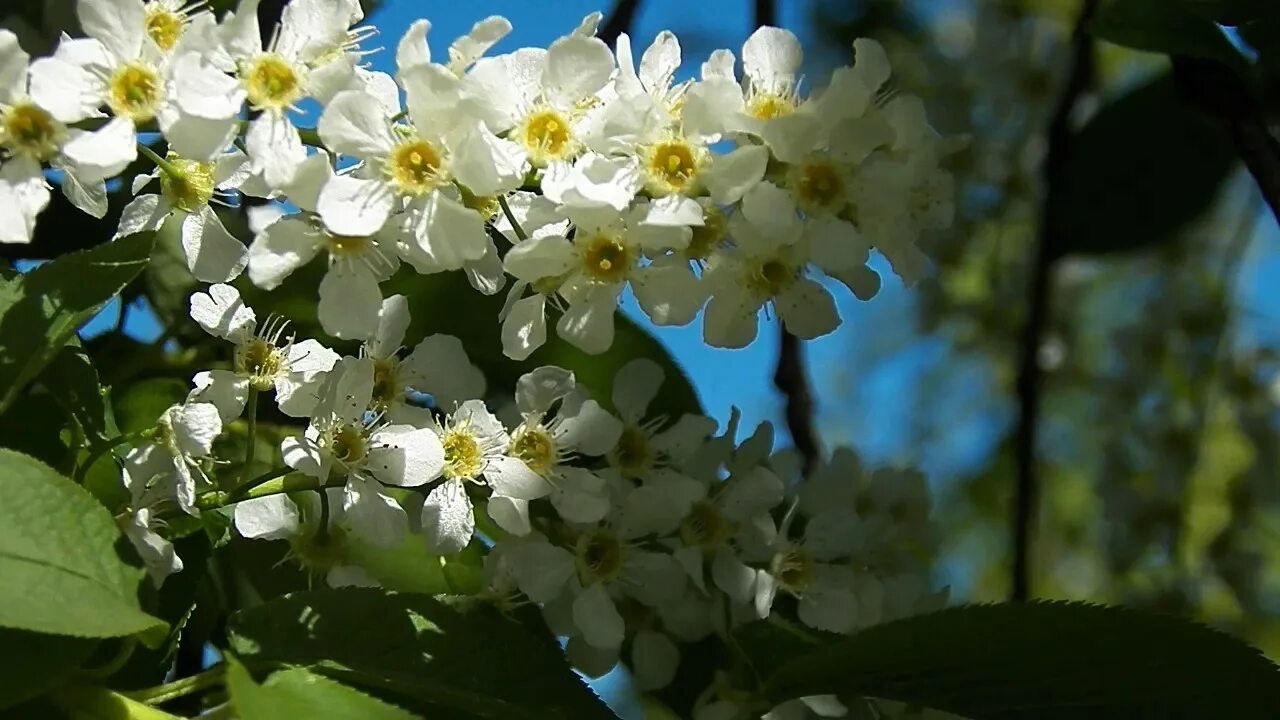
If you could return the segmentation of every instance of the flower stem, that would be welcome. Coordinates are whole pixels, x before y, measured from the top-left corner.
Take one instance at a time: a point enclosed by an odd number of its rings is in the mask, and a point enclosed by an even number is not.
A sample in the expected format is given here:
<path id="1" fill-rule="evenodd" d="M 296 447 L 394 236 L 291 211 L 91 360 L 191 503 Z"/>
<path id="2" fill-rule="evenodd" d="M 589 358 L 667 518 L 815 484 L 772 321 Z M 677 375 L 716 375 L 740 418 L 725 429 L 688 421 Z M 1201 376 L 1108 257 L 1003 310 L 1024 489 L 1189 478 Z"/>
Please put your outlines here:
<path id="1" fill-rule="evenodd" d="M 142 432 L 125 433 L 93 446 L 84 461 L 77 466 L 73 479 L 79 484 L 83 484 L 86 474 L 100 458 L 118 446 L 145 439 L 150 431 L 140 431 Z"/>
<path id="2" fill-rule="evenodd" d="M 160 156 L 148 146 L 142 143 L 138 143 L 138 150 L 149 159 L 163 172 L 173 178 L 178 177 L 182 174 L 175 166 Z"/>
<path id="3" fill-rule="evenodd" d="M 221 684 L 225 673 L 225 666 L 221 664 L 196 674 L 154 687 L 124 694 L 131 699 L 150 705 L 155 705 Z"/>
<path id="4" fill-rule="evenodd" d="M 507 219 L 510 223 L 518 239 L 522 241 L 528 239 L 528 236 L 514 215 L 508 204 L 504 195 L 498 195 L 498 201 L 503 212 Z"/>
<path id="5" fill-rule="evenodd" d="M 286 475 L 292 472 L 292 468 L 285 466 L 286 467 L 276 468 L 266 472 L 252 479 L 238 485 L 227 493 L 229 502 L 233 502 L 241 498 L 255 488 L 275 479 Z"/>
<path id="6" fill-rule="evenodd" d="M 248 483 L 248 478 L 251 471 L 256 449 L 256 420 L 259 390 L 251 386 L 249 390 L 246 403 L 247 409 L 247 444 L 244 463 L 241 469 L 239 486 Z"/>
<path id="7" fill-rule="evenodd" d="M 196 507 L 201 510 L 211 510 L 240 502 L 278 494 L 312 490 L 318 490 L 330 487 L 340 487 L 346 484 L 346 477 L 342 475 L 333 476 L 326 480 L 292 472 L 283 476 L 267 479 L 255 486 L 241 492 L 231 493 L 223 491 L 215 491 L 204 493 L 196 498 Z"/>

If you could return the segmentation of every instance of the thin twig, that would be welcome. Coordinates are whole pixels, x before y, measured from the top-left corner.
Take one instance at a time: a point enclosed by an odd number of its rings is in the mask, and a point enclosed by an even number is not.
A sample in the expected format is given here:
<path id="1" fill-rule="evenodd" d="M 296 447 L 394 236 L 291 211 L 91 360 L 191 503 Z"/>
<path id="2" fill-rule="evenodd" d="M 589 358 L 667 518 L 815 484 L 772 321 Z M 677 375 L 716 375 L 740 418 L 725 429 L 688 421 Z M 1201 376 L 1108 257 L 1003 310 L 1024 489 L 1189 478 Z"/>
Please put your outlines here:
<path id="1" fill-rule="evenodd" d="M 630 30 L 640 5 L 640 0 L 618 0 L 611 11 L 598 28 L 597 36 L 611 47 L 615 45 L 619 35 Z"/>
<path id="2" fill-rule="evenodd" d="M 801 349 L 800 340 L 792 334 L 779 321 L 780 344 L 779 355 L 774 378 L 775 385 L 785 398 L 785 420 L 794 445 L 801 458 L 803 472 L 807 475 L 819 457 L 820 451 L 813 423 L 813 402 Z"/>
<path id="3" fill-rule="evenodd" d="M 1078 101 L 1092 83 L 1094 73 L 1093 42 L 1083 28 L 1097 10 L 1098 0 L 1083 0 L 1078 20 L 1073 33 L 1071 64 L 1063 92 L 1049 125 L 1047 136 L 1048 148 L 1044 166 L 1045 196 L 1038 243 L 1035 251 L 1028 290 L 1028 315 L 1021 342 L 1017 381 L 1019 416 L 1015 442 L 1016 462 L 1016 479 L 1012 524 L 1011 600 L 1022 601 L 1030 598 L 1030 564 L 1032 527 L 1038 503 L 1038 481 L 1036 475 L 1036 439 L 1041 400 L 1039 353 L 1050 317 L 1049 307 L 1054 261 L 1063 242 L 1061 225 L 1048 222 L 1048 209 L 1055 200 L 1054 193 L 1059 192 L 1073 139 L 1071 120 Z"/>

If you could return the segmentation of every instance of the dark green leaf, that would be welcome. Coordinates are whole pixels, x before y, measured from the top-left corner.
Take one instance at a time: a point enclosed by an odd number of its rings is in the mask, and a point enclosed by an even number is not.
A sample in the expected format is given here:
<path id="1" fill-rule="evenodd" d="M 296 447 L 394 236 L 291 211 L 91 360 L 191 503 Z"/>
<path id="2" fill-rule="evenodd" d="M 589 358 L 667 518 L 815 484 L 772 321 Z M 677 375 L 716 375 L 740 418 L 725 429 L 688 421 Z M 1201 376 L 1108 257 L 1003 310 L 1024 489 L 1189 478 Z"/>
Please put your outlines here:
<path id="1" fill-rule="evenodd" d="M 979 720 L 1102 720 L 1231 718 L 1235 720 L 1273 718 L 1280 705 L 1280 671 L 1256 650 L 1223 633 L 1173 617 L 1079 603 L 1041 602 L 958 607 L 879 625 L 834 642 L 819 643 L 789 659 L 766 678 L 765 688 L 771 702 L 824 693 L 846 693 L 916 703 Z"/>
<path id="2" fill-rule="evenodd" d="M 71 671 L 80 666 L 93 651 L 99 641 L 91 639 L 39 634 L 27 631 L 0 628 L 0 710 L 41 694 L 59 685 Z"/>
<path id="3" fill-rule="evenodd" d="M 1046 222 L 1059 224 L 1067 241 L 1061 252 L 1091 254 L 1132 250 L 1171 240 L 1180 228 L 1206 212 L 1236 161 L 1232 144 L 1218 128 L 1177 99 L 1172 79 L 1166 75 L 1138 88 L 1101 109 L 1078 134 L 1066 163 L 1063 181 L 1051 194 Z"/>
<path id="4" fill-rule="evenodd" d="M 240 612 L 232 618 L 231 649 L 252 668 L 267 664 L 301 665 L 429 716 L 480 718 L 610 718 L 614 717 L 568 666 L 552 637 L 538 633 L 482 604 L 462 610 L 422 595 L 389 593 L 375 589 L 346 588 L 300 593 Z"/>
<path id="5" fill-rule="evenodd" d="M 117 545 L 128 546 L 109 513 L 86 491 L 37 460 L 9 450 L 0 451 L 0 543 L 0 626 L 45 633 L 83 637 L 113 637 L 165 631 L 165 623 L 141 611 L 137 594 L 145 573 L 121 561 Z"/>
<path id="6" fill-rule="evenodd" d="M 241 720 L 278 720 L 282 718 L 304 718 L 318 720 L 344 720 L 350 718 L 365 720 L 413 720 L 416 716 L 330 679 L 298 668 L 277 672 L 259 686 L 238 662 L 231 660 L 227 670 L 227 685 L 231 695 L 231 701 Z"/>
<path id="7" fill-rule="evenodd" d="M 1247 72 L 1247 63 L 1214 21 L 1194 11 L 1178 0 L 1113 0 L 1102 7 L 1087 28 L 1095 36 L 1113 43 L 1141 50 L 1213 60 L 1223 63 L 1240 72 Z"/>
<path id="8" fill-rule="evenodd" d="M 144 233 L 109 242 L 91 249 L 60 257 L 36 268 L 22 277 L 0 283 L 0 414 L 12 403 L 19 393 L 94 314 L 123 289 L 146 265 L 154 240 L 154 234 Z"/>
<path id="9" fill-rule="evenodd" d="M 71 343 L 61 349 L 40 375 L 40 383 L 77 422 L 90 444 L 97 444 L 118 434 L 113 417 L 109 411 L 104 391 L 99 382 L 98 375 L 85 349 L 77 343 Z"/>
<path id="10" fill-rule="evenodd" d="M 59 404 L 45 392 L 27 392 L 20 395 L 5 413 L 0 413 L 0 437 L 5 446 L 31 456 L 50 466 L 71 472 L 76 455 L 63 439 L 63 433 L 72 420 Z"/>
<path id="11" fill-rule="evenodd" d="M 146 430 L 154 426 L 159 417 L 173 404 L 183 402 L 190 390 L 189 384 L 174 378 L 157 378 L 140 381 L 122 390 L 114 400 L 114 411 L 122 433 L 132 433 Z"/>

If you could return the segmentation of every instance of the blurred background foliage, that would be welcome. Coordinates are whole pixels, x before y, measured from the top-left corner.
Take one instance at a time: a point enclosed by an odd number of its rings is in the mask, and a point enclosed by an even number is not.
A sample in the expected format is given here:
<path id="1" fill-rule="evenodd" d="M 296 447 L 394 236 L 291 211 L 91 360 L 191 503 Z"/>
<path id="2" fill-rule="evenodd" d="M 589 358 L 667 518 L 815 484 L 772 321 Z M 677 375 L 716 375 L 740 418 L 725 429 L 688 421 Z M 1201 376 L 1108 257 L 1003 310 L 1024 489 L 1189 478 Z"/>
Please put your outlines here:
<path id="1" fill-rule="evenodd" d="M 863 1 L 819 6 L 827 42 L 838 49 L 859 35 L 878 38 L 889 48 L 900 89 L 922 95 L 939 132 L 969 141 L 950 167 L 957 175 L 958 213 L 953 229 L 930 239 L 937 272 L 895 303 L 870 302 L 849 336 L 847 360 L 818 379 L 837 391 L 822 402 L 820 426 L 829 441 L 860 444 L 881 461 L 922 463 L 930 472 L 945 539 L 938 572 L 953 584 L 953 598 L 999 600 L 1009 593 L 1009 510 L 1015 475 L 1018 351 L 1023 335 L 1034 252 L 1043 222 L 1057 223 L 1065 242 L 1056 247 L 1046 331 L 1038 352 L 1043 384 L 1037 450 L 1041 500 L 1032 558 L 1034 596 L 1132 604 L 1197 617 L 1241 635 L 1280 658 L 1280 496 L 1276 392 L 1280 280 L 1276 224 L 1225 131 L 1176 86 L 1167 55 L 1092 42 L 1093 74 L 1070 117 L 1073 134 L 1061 182 L 1042 211 L 1048 125 L 1064 88 L 1072 31 L 1083 5 L 1076 0 L 932 2 Z M 1104 2 L 1094 25 L 1134 19 L 1144 33 L 1182 11 L 1223 12 L 1220 41 L 1244 60 L 1240 68 L 1277 131 L 1279 51 L 1271 43 L 1277 28 L 1275 3 Z M 915 365 L 890 391 L 869 390 L 878 375 L 899 374 L 903 362 Z M 1128 44 L 1169 51 L 1157 38 L 1123 39 Z M 1174 50 L 1199 55 L 1208 41 Z"/>

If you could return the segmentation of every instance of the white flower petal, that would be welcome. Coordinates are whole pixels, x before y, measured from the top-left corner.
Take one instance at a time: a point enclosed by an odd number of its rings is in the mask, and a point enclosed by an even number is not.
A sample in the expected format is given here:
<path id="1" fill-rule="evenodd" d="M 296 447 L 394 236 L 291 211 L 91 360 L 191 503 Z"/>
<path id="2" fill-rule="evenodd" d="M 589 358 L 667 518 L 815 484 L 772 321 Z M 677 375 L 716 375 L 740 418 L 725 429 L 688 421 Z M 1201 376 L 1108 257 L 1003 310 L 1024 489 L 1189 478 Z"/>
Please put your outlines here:
<path id="1" fill-rule="evenodd" d="M 454 270 L 462 268 L 467 261 L 480 260 L 484 255 L 490 242 L 484 227 L 484 220 L 478 213 L 440 192 L 435 192 L 430 195 L 414 216 L 410 230 L 418 248 L 435 264 L 444 270 Z"/>
<path id="2" fill-rule="evenodd" d="M 746 145 L 738 148 L 724 155 L 716 156 L 700 176 L 716 202 L 722 204 L 731 204 L 741 199 L 761 182 L 769 159 L 769 152 L 767 148 L 757 145 Z"/>
<path id="3" fill-rule="evenodd" d="M 102 103 L 103 81 L 80 65 L 58 56 L 35 59 L 29 70 L 30 95 L 34 101 L 61 122 L 71 123 L 102 115 L 98 109 Z"/>
<path id="4" fill-rule="evenodd" d="M 802 339 L 811 339 L 830 333 L 839 326 L 840 320 L 833 298 L 827 290 L 813 280 L 801 279 L 774 299 L 778 314 L 788 331 Z"/>
<path id="5" fill-rule="evenodd" d="M 217 406 L 208 402 L 192 402 L 177 407 L 175 412 L 170 414 L 175 442 L 184 454 L 193 457 L 205 457 L 211 453 L 214 440 L 221 432 L 223 426 Z"/>
<path id="6" fill-rule="evenodd" d="M 367 344 L 369 355 L 377 359 L 393 357 L 400 349 L 411 320 L 407 299 L 404 295 L 396 294 L 384 299 L 379 310 L 377 331 Z"/>
<path id="7" fill-rule="evenodd" d="M 454 72 L 460 74 L 466 70 L 490 48 L 511 32 L 513 26 L 506 18 L 499 16 L 490 16 L 474 24 L 471 30 L 465 35 L 459 37 L 449 46 L 449 69 Z"/>
<path id="8" fill-rule="evenodd" d="M 273 540 L 284 540 L 292 538 L 298 531 L 300 520 L 299 510 L 292 500 L 284 493 L 241 501 L 235 505 L 233 513 L 233 522 L 238 533 L 245 538 Z"/>
<path id="9" fill-rule="evenodd" d="M 620 647 L 623 641 L 625 625 L 603 583 L 596 583 L 582 590 L 573 602 L 573 619 L 583 638 L 591 646 L 602 649 L 612 649 Z"/>
<path id="10" fill-rule="evenodd" d="M 511 545 L 512 568 L 518 587 L 535 602 L 546 603 L 556 599 L 575 571 L 574 559 L 570 552 L 545 541 L 536 539 L 525 542 L 519 542 Z"/>
<path id="11" fill-rule="evenodd" d="M 188 396 L 188 402 L 203 402 L 212 403 L 218 410 L 223 424 L 227 424 L 241 415 L 246 404 L 248 391 L 248 380 L 229 370 L 218 370 L 199 372 L 193 379 L 194 389 Z"/>
<path id="12" fill-rule="evenodd" d="M 273 223 L 256 236 L 248 251 L 248 274 L 251 281 L 259 287 L 269 290 L 274 289 L 295 270 L 311 261 L 323 245 L 323 238 L 309 222 L 299 216 L 287 216 Z"/>
<path id="13" fill-rule="evenodd" d="M 95 131 L 77 134 L 63 146 L 63 155 L 75 169 L 82 182 L 97 182 L 117 175 L 130 163 L 137 158 L 136 136 L 133 123 L 127 119 L 116 117 Z"/>
<path id="14" fill-rule="evenodd" d="M 279 188 L 291 181 L 299 164 L 306 159 L 307 153 L 297 129 L 284 114 L 265 112 L 250 123 L 245 139 L 246 148 L 255 172 L 261 173 L 268 186 Z"/>
<path id="15" fill-rule="evenodd" d="M 610 508 L 610 500 L 605 482 L 593 473 L 585 469 L 570 467 L 562 467 L 560 475 L 553 486 L 551 500 L 559 515 L 570 522 L 594 523 L 606 516 Z"/>
<path id="16" fill-rule="evenodd" d="M 206 205 L 185 217 L 182 222 L 181 239 L 188 267 L 197 280 L 217 283 L 229 281 L 239 275 L 248 262 L 248 250 L 241 242 L 227 231 L 213 209 Z"/>
<path id="17" fill-rule="evenodd" d="M 319 121 L 317 129 L 328 150 L 334 153 L 364 158 L 384 156 L 396 145 L 396 139 L 381 104 L 365 92 L 348 90 L 340 93 L 330 101 Z"/>
<path id="18" fill-rule="evenodd" d="M 744 44 L 742 57 L 744 72 L 754 85 L 765 91 L 779 93 L 789 89 L 793 77 L 799 71 L 803 58 L 802 47 L 794 34 L 784 29 L 766 26 L 756 29 Z"/>
<path id="19" fill-rule="evenodd" d="M 392 548 L 400 545 L 408 531 L 407 517 L 404 511 L 394 499 L 383 493 L 378 483 L 350 476 L 344 489 L 343 508 L 345 524 L 360 538 L 380 547 Z"/>
<path id="20" fill-rule="evenodd" d="M 543 366 L 521 376 L 517 382 L 515 396 L 517 408 L 524 414 L 542 415 L 548 411 L 554 402 L 564 397 L 575 389 L 576 385 L 573 373 L 560 367 L 550 366 Z"/>
<path id="21" fill-rule="evenodd" d="M 378 314 L 382 301 L 381 292 L 377 281 L 367 270 L 352 263 L 336 263 L 330 267 L 319 285 L 318 317 L 325 332 L 336 337 L 346 339 L 366 339 L 376 332 Z"/>
<path id="22" fill-rule="evenodd" d="M 636 271 L 632 280 L 632 289 L 643 310 L 656 325 L 686 325 L 693 320 L 706 301 L 706 293 L 699 278 L 693 271 L 688 261 L 678 256 L 663 257 Z"/>
<path id="23" fill-rule="evenodd" d="M 551 491 L 551 487 L 545 479 L 532 470 L 522 461 L 513 457 L 500 456 L 490 460 L 484 471 L 484 475 L 495 497 L 505 496 L 527 501 L 547 496 Z"/>
<path id="24" fill-rule="evenodd" d="M 563 315 L 557 323 L 557 331 L 560 336 L 576 347 L 589 354 L 599 354 L 605 352 L 612 345 L 614 334 L 614 318 L 617 307 L 617 299 L 622 289 L 622 285 L 592 287 L 585 293 L 573 299 Z"/>
<path id="25" fill-rule="evenodd" d="M 146 25 L 144 5 L 140 0 L 80 0 L 76 5 L 77 17 L 85 34 L 99 41 L 118 58 L 132 60 L 140 55 Z"/>
<path id="26" fill-rule="evenodd" d="M 375 432 L 371 438 L 374 447 L 370 450 L 365 467 L 383 484 L 407 487 L 419 486 L 438 478 L 444 466 L 444 451 L 438 436 L 432 430 L 404 425 L 388 425 Z"/>
<path id="27" fill-rule="evenodd" d="M 546 342 L 545 296 L 538 292 L 529 297 L 521 299 L 513 303 L 502 324 L 501 333 L 503 352 L 507 357 L 516 360 L 524 360 Z"/>
<path id="28" fill-rule="evenodd" d="M 736 603 L 747 603 L 751 601 L 754 595 L 756 576 L 756 571 L 736 558 L 732 552 L 727 549 L 721 549 L 714 558 L 712 564 L 712 577 L 716 585 L 723 591 Z"/>
<path id="29" fill-rule="evenodd" d="M 433 395 L 439 406 L 446 408 L 463 400 L 469 400 L 483 397 L 486 383 L 483 373 L 471 363 L 461 341 L 452 335 L 434 334 L 424 338 L 404 360 L 401 365 L 405 382 L 417 390 Z"/>
<path id="30" fill-rule="evenodd" d="M 422 18 L 412 23 L 402 37 L 398 44 L 395 58 L 398 72 L 403 72 L 415 66 L 426 65 L 431 62 L 431 56 L 429 44 L 426 37 L 431 27 L 430 21 Z"/>
<path id="31" fill-rule="evenodd" d="M 209 287 L 208 292 L 197 292 L 192 295 L 190 301 L 190 315 L 204 330 L 212 335 L 238 343 L 248 340 L 254 333 L 256 326 L 256 316 L 251 308 L 245 305 L 239 293 L 234 287 L 224 284 L 214 284 Z"/>
<path id="32" fill-rule="evenodd" d="M 544 90 L 551 101 L 562 107 L 570 106 L 602 89 L 609 80 L 614 70 L 614 58 L 607 45 L 596 37 L 568 36 L 557 40 L 547 49 L 545 69 L 543 75 Z"/>
<path id="33" fill-rule="evenodd" d="M 614 376 L 612 391 L 612 401 L 615 408 L 623 419 L 629 422 L 637 422 L 643 418 L 649 405 L 657 394 L 665 379 L 665 374 L 658 364 L 647 358 L 637 358 L 624 365 Z"/>
<path id="34" fill-rule="evenodd" d="M 653 690 L 665 687 L 673 680 L 680 661 L 679 648 L 664 634 L 649 630 L 643 630 L 634 637 L 632 648 L 632 667 L 634 680 L 639 690 Z"/>
<path id="35" fill-rule="evenodd" d="M 585 398 L 585 393 L 576 393 L 565 398 L 558 416 L 560 421 L 556 433 L 558 442 L 566 448 L 587 455 L 602 455 L 613 449 L 622 433 L 622 422 L 605 410 L 594 400 Z"/>
<path id="36" fill-rule="evenodd" d="M 462 551 L 471 540 L 474 530 L 474 520 L 472 504 L 461 482 L 447 480 L 436 487 L 427 496 L 422 509 L 422 529 L 429 551 L 442 555 L 450 555 Z"/>
<path id="37" fill-rule="evenodd" d="M 518 536 L 525 536 L 532 532 L 527 501 L 500 495 L 490 496 L 487 506 L 487 511 L 491 519 L 505 532 Z"/>
<path id="38" fill-rule="evenodd" d="M 378 180 L 364 179 L 343 175 L 337 175 L 330 179 L 320 192 L 317 202 L 317 211 L 328 228 L 336 234 L 358 237 L 370 236 L 378 232 L 386 222 L 393 208 L 394 196 L 388 187 Z"/>
<path id="39" fill-rule="evenodd" d="M 307 439 L 295 437 L 286 437 L 281 442 L 281 457 L 286 465 L 309 476 L 318 478 L 322 477 L 324 471 L 323 462 L 319 448 Z"/>

